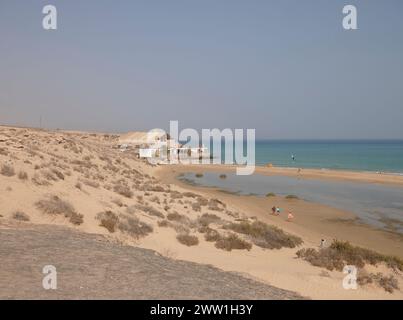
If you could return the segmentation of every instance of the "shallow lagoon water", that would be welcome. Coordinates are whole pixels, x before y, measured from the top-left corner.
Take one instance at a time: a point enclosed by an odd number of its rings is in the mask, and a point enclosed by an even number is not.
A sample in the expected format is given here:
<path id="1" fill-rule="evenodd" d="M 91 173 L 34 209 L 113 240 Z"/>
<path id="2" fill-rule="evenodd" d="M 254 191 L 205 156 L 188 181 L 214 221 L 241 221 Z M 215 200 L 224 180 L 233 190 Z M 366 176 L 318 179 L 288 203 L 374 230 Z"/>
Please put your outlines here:
<path id="1" fill-rule="evenodd" d="M 196 185 L 208 187 L 214 187 L 227 192 L 249 195 L 265 196 L 267 193 L 272 192 L 278 195 L 284 196 L 292 194 L 297 196 L 302 199 L 330 206 L 336 208 L 343 209 L 353 213 L 363 222 L 379 228 L 383 228 L 403 234 L 403 187 L 350 182 L 301 179 L 283 176 L 268 176 L 255 174 L 248 176 L 238 176 L 232 173 L 228 173 L 225 179 L 220 178 L 218 173 L 205 172 L 202 177 L 196 177 L 194 173 L 187 173 L 179 177 L 182 181 Z"/>

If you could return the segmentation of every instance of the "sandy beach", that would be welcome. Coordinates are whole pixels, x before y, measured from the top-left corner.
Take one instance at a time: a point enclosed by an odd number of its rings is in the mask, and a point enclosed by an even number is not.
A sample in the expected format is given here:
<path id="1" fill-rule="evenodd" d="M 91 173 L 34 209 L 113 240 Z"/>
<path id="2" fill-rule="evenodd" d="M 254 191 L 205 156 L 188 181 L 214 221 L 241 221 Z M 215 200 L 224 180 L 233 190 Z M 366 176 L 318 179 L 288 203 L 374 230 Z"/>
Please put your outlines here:
<path id="1" fill-rule="evenodd" d="M 233 271 L 247 278 L 313 299 L 403 299 L 403 293 L 400 289 L 390 293 L 373 283 L 361 286 L 356 290 L 345 290 L 342 285 L 345 274 L 336 270 L 330 271 L 297 258 L 296 253 L 300 248 L 318 248 L 321 239 L 338 239 L 385 254 L 403 257 L 401 235 L 376 229 L 357 223 L 353 213 L 302 200 L 291 200 L 278 196 L 268 198 L 230 194 L 215 189 L 191 186 L 178 180 L 176 176 L 186 172 L 231 172 L 234 168 L 222 166 L 176 165 L 151 166 L 146 161 L 138 160 L 129 152 L 122 152 L 116 148 L 117 135 L 94 133 L 51 131 L 22 128 L 0 127 L 0 163 L 2 170 L 0 177 L 0 202 L 2 206 L 0 214 L 0 230 L 9 229 L 10 221 L 14 221 L 22 233 L 27 225 L 34 227 L 41 225 L 72 228 L 79 232 L 99 235 L 112 243 L 153 250 L 166 258 L 211 265 L 223 271 Z M 403 185 L 403 177 L 380 174 L 337 171 L 303 170 L 280 168 L 256 168 L 258 174 L 297 176 L 303 179 L 345 180 L 392 185 Z M 253 239 L 240 233 L 229 232 L 228 225 L 240 223 L 252 223 L 256 221 L 277 227 L 293 237 L 299 237 L 304 243 L 291 247 L 280 246 L 278 250 L 256 245 Z M 218 233 L 222 239 L 231 234 L 237 237 L 242 245 L 250 244 L 248 249 L 223 250 L 213 241 L 206 241 L 206 230 Z M 380 263 L 375 266 L 365 265 L 366 272 L 394 275 L 402 289 L 403 276 Z M 270 208 L 274 205 L 295 212 L 295 219 L 290 223 L 283 217 L 270 215 Z M 0 266 L 0 279 L 6 279 Z"/>

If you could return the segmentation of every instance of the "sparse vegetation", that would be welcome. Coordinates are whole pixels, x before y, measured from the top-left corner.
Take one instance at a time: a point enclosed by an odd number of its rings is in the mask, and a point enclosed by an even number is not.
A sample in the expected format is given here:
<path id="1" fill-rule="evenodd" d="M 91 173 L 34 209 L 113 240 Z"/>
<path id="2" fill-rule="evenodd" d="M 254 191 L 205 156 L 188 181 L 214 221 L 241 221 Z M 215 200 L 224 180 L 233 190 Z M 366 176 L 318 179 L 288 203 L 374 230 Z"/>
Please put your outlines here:
<path id="1" fill-rule="evenodd" d="M 277 195 L 275 193 L 271 192 L 270 192 L 266 194 L 266 197 L 274 197 Z"/>
<path id="2" fill-rule="evenodd" d="M 100 184 L 98 182 L 87 179 L 83 179 L 80 181 L 84 184 L 93 188 L 99 188 Z"/>
<path id="3" fill-rule="evenodd" d="M 120 184 L 116 184 L 113 188 L 114 191 L 119 194 L 123 196 L 128 198 L 132 198 L 133 197 L 133 193 L 130 188 L 126 185 Z"/>
<path id="4" fill-rule="evenodd" d="M 107 211 L 99 213 L 98 213 L 96 217 L 100 222 L 100 226 L 104 227 L 105 228 L 111 233 L 115 232 L 119 219 L 117 215 L 111 211 Z"/>
<path id="5" fill-rule="evenodd" d="M 298 196 L 290 194 L 290 195 L 285 196 L 285 199 L 290 200 L 297 200 L 300 198 Z"/>
<path id="6" fill-rule="evenodd" d="M 216 248 L 221 249 L 228 251 L 231 251 L 235 249 L 241 250 L 245 249 L 249 251 L 252 247 L 252 244 L 242 239 L 235 234 L 231 233 L 231 234 L 224 237 L 219 237 L 215 244 Z"/>
<path id="7" fill-rule="evenodd" d="M 170 213 L 167 215 L 167 219 L 171 221 L 178 221 L 176 222 L 182 221 L 187 218 L 185 216 L 180 214 L 176 212 L 172 213 Z"/>
<path id="8" fill-rule="evenodd" d="M 218 231 L 215 230 L 208 227 L 204 235 L 205 240 L 209 242 L 215 242 L 221 239 L 221 236 Z"/>
<path id="9" fill-rule="evenodd" d="M 0 148 L 0 155 L 2 155 L 7 156 L 8 154 L 7 150 L 3 148 Z"/>
<path id="10" fill-rule="evenodd" d="M 36 203 L 36 207 L 44 213 L 51 215 L 63 215 L 67 218 L 69 218 L 69 220 L 72 224 L 79 225 L 83 222 L 83 215 L 76 212 L 72 204 L 66 201 L 61 199 L 57 196 L 54 195 L 49 197 L 49 199 L 45 199 L 41 200 Z"/>
<path id="11" fill-rule="evenodd" d="M 152 232 L 153 230 L 152 226 L 143 222 L 142 222 L 137 218 L 132 217 L 123 215 L 121 215 L 119 221 L 118 226 L 117 226 L 119 230 L 137 239 L 145 236 Z"/>
<path id="12" fill-rule="evenodd" d="M 200 178 L 204 176 L 203 173 L 196 173 L 195 176 L 196 178 Z"/>
<path id="13" fill-rule="evenodd" d="M 177 236 L 177 240 L 182 244 L 188 246 L 193 246 L 198 245 L 199 241 L 197 237 L 192 235 L 186 234 L 180 234 L 178 235 Z"/>
<path id="14" fill-rule="evenodd" d="M 198 220 L 199 224 L 203 226 L 207 226 L 211 223 L 216 223 L 221 221 L 221 218 L 214 214 L 204 213 Z"/>
<path id="15" fill-rule="evenodd" d="M 260 247 L 270 249 L 279 249 L 283 247 L 293 248 L 301 244 L 302 244 L 302 239 L 296 236 L 289 234 L 278 228 L 259 221 L 255 221 L 251 223 L 245 221 L 238 223 L 231 223 L 225 226 L 225 228 L 236 232 L 248 236 L 254 244 Z"/>
<path id="16" fill-rule="evenodd" d="M 13 213 L 12 216 L 13 219 L 21 221 L 30 221 L 30 217 L 28 215 L 21 211 L 17 211 Z"/>
<path id="17" fill-rule="evenodd" d="M 117 198 L 113 199 L 111 202 L 113 203 L 119 207 L 123 207 L 124 205 L 124 204 L 121 199 Z"/>
<path id="18" fill-rule="evenodd" d="M 165 218 L 164 214 L 162 213 L 158 210 L 151 206 L 140 204 L 135 204 L 137 205 L 133 206 L 133 209 L 137 209 L 146 213 L 152 216 L 155 216 L 161 218 Z"/>
<path id="19" fill-rule="evenodd" d="M 3 165 L 2 166 L 0 172 L 3 175 L 9 177 L 11 177 L 15 175 L 15 171 L 13 167 L 13 166 L 5 164 Z"/>
<path id="20" fill-rule="evenodd" d="M 325 268 L 329 270 L 334 270 L 342 271 L 345 265 L 354 265 L 360 268 L 364 267 L 366 263 L 373 265 L 383 262 L 391 269 L 396 270 L 403 271 L 403 260 L 397 257 L 380 254 L 371 250 L 351 245 L 349 242 L 334 240 L 330 246 L 331 247 L 323 248 L 318 250 L 311 248 L 300 249 L 297 253 L 297 257 L 301 258 L 316 266 Z"/>
<path id="21" fill-rule="evenodd" d="M 372 273 L 368 274 L 365 270 L 361 269 L 358 274 L 357 281 L 358 284 L 362 286 L 373 283 L 380 287 L 381 287 L 386 291 L 390 293 L 394 293 L 394 290 L 399 290 L 398 280 L 392 275 L 386 276 L 381 273 L 375 273 L 377 274 Z"/>
<path id="22" fill-rule="evenodd" d="M 19 179 L 22 180 L 27 180 L 28 178 L 28 174 L 24 171 L 19 171 L 18 176 Z"/>
<path id="23" fill-rule="evenodd" d="M 225 174 L 220 174 L 219 178 L 222 179 L 226 179 L 227 177 L 227 175 Z"/>

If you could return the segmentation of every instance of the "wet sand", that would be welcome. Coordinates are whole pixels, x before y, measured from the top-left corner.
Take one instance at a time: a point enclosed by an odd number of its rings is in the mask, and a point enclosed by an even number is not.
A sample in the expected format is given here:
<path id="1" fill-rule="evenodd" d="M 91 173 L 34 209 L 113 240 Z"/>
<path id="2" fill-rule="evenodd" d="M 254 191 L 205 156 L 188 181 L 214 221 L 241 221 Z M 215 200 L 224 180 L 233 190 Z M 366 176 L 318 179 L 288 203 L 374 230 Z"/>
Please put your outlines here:
<path id="1" fill-rule="evenodd" d="M 300 200 L 288 200 L 281 196 L 270 197 L 244 196 L 221 191 L 215 188 L 210 188 L 191 185 L 180 181 L 176 178 L 181 174 L 189 172 L 200 173 L 210 171 L 221 173 L 234 172 L 234 167 L 214 165 L 178 165 L 176 166 L 161 166 L 156 173 L 162 181 L 178 185 L 184 188 L 204 193 L 206 196 L 219 198 L 247 213 L 250 217 L 254 216 L 261 220 L 279 227 L 303 238 L 307 244 L 317 246 L 323 238 L 330 242 L 332 239 L 347 240 L 354 244 L 387 254 L 403 257 L 403 235 L 378 229 L 360 223 L 353 213 L 319 204 Z M 398 176 L 393 176 L 370 173 L 357 173 L 339 172 L 315 170 L 303 170 L 299 175 L 297 169 L 275 168 L 257 168 L 256 174 L 296 176 L 303 179 L 313 179 L 344 180 L 362 182 L 400 185 L 402 178 Z M 280 216 L 274 216 L 269 213 L 274 205 L 283 208 L 285 213 Z M 286 213 L 289 209 L 293 212 L 295 219 L 291 222 L 286 222 Z"/>

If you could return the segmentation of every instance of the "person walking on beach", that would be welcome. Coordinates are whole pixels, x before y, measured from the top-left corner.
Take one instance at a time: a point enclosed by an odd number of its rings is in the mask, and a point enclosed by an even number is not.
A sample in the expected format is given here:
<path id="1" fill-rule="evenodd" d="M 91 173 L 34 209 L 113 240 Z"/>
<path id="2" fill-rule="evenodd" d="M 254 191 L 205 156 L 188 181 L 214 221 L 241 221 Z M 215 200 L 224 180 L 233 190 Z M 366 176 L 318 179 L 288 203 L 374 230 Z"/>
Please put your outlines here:
<path id="1" fill-rule="evenodd" d="M 287 221 L 290 222 L 294 219 L 294 216 L 291 211 L 288 211 Z"/>
<path id="2" fill-rule="evenodd" d="M 272 208 L 272 214 L 275 215 L 276 213 L 276 208 L 274 205 Z"/>

